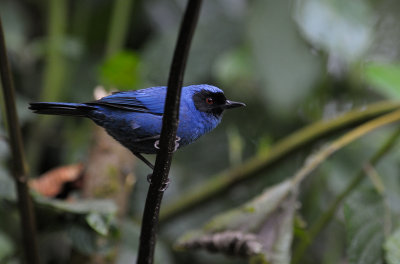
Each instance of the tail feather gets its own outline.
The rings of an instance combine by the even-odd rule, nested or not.
[[[30,105],[29,109],[33,111],[35,113],[42,114],[55,115],[76,116],[87,117],[90,112],[95,109],[97,107],[86,105],[87,104],[69,103],[46,102],[38,102],[36,103],[30,103]]]

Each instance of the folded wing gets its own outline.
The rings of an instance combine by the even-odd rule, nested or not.
[[[153,88],[142,89],[144,90],[133,91],[117,92],[110,95],[102,98],[96,101],[85,103],[88,105],[92,105],[105,106],[119,109],[127,111],[140,112],[145,113],[149,113],[157,115],[162,115],[164,110],[165,99],[166,91],[166,87],[151,87]]]

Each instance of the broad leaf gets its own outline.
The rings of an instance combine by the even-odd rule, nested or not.
[[[364,66],[364,78],[367,83],[379,93],[388,98],[396,99],[400,98],[400,65],[396,64],[372,63],[370,63]]]
[[[384,236],[383,222],[385,213],[382,198],[371,191],[372,192],[365,192],[357,199],[346,204],[344,208],[345,218],[345,222],[347,233],[347,253],[349,264],[378,264],[383,263],[382,247]]]
[[[89,225],[94,230],[101,235],[105,236],[109,234],[110,223],[112,219],[112,215],[104,215],[97,213],[90,213],[85,217],[86,221]]]
[[[103,200],[98,199],[94,200],[89,200],[89,199],[70,202],[60,200],[44,198],[45,197],[36,197],[35,200],[39,205],[52,209],[56,211],[63,211],[67,213],[80,214],[87,214],[95,212],[99,214],[106,214],[104,215],[112,214],[116,214],[117,210],[116,205],[110,200],[105,199]]]
[[[109,234],[112,229],[113,231],[115,227],[115,219],[117,211],[116,205],[110,200],[83,200],[71,202],[53,199],[45,198],[40,196],[35,198],[36,204],[42,209],[46,209],[53,213],[67,215],[65,214],[74,215],[79,218],[82,218],[88,225],[91,228],[98,234],[105,236]],[[75,226],[78,228],[88,228],[84,224],[80,226]],[[88,232],[91,230],[85,230]]]

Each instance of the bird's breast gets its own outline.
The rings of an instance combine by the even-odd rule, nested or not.
[[[177,134],[181,139],[181,145],[186,145],[191,143],[197,139],[204,134],[209,132],[213,129],[218,125],[219,121],[214,118],[206,116],[206,114],[195,111],[186,110],[184,111],[181,110],[180,114],[179,123]]]

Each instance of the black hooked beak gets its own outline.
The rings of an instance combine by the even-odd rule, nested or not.
[[[225,109],[237,108],[238,107],[247,106],[244,103],[231,101],[230,100],[226,100],[226,101],[223,107]]]

